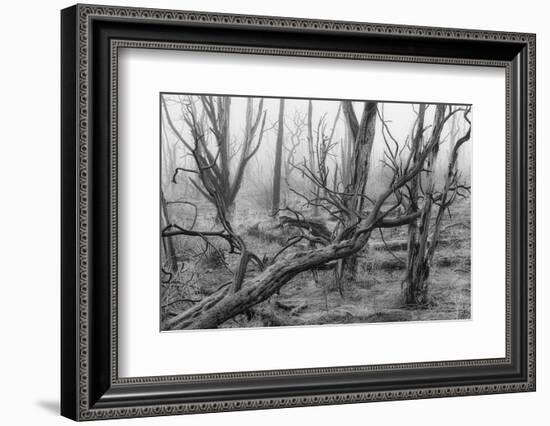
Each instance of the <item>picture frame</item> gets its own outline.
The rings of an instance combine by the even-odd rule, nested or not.
[[[256,16],[89,5],[76,5],[61,11],[62,92],[61,145],[62,240],[61,293],[61,414],[74,420],[86,420],[259,409],[516,392],[535,391],[535,54],[536,38],[534,34]],[[291,55],[329,59],[493,67],[505,70],[506,128],[506,229],[501,230],[506,239],[506,337],[504,357],[367,365],[327,365],[320,368],[308,368],[136,377],[119,377],[118,289],[117,285],[118,233],[117,208],[119,203],[117,133],[117,92],[121,77],[117,72],[117,57],[120,48],[168,50],[190,49],[192,45],[198,51],[264,55],[275,58]]]

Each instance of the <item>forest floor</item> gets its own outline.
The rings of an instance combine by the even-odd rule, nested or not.
[[[249,312],[240,315],[224,323],[221,327],[255,327],[410,321],[469,319],[471,306],[470,287],[470,203],[468,199],[453,206],[453,216],[444,218],[440,242],[436,251],[429,279],[429,293],[430,303],[420,308],[403,305],[402,297],[402,283],[405,275],[407,227],[385,229],[382,237],[379,231],[373,232],[367,247],[360,253],[355,281],[343,282],[342,295],[335,284],[334,271],[318,271],[316,280],[310,270],[298,275],[267,300],[257,305]],[[185,267],[169,284],[163,284],[161,322],[191,307],[193,302],[211,294],[223,284],[231,280],[232,274],[215,258],[218,254],[208,257],[203,256],[195,263],[183,255]],[[245,239],[250,250],[256,254],[272,256],[281,249],[282,239],[287,236],[271,222],[265,220],[265,216],[251,209],[235,213],[235,228]],[[179,242],[178,248],[183,253],[196,252],[199,240]],[[237,266],[238,256],[225,254],[225,260],[231,269]],[[201,229],[213,218],[204,218],[204,224],[198,223],[197,228]],[[250,276],[258,272],[251,269]]]

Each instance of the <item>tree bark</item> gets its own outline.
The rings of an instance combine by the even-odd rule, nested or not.
[[[284,109],[285,105],[283,97],[281,98],[279,108],[278,128],[276,145],[275,150],[275,160],[273,178],[272,205],[272,215],[276,216],[280,207],[281,172],[282,160],[282,152],[284,133]]]

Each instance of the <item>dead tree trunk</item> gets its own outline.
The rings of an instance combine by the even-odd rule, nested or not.
[[[346,175],[348,180],[346,188],[346,193],[350,194],[344,201],[348,209],[353,212],[356,212],[356,216],[346,218],[345,225],[350,226],[357,222],[360,214],[364,206],[364,198],[370,167],[370,160],[374,141],[377,110],[377,102],[365,102],[360,123],[358,121],[351,101],[342,101],[344,115],[351,138],[352,144],[350,148],[351,156],[349,165],[342,165],[343,168],[347,169]],[[355,280],[357,269],[357,254],[342,260],[338,270],[340,279],[345,274],[347,279],[353,281]]]
[[[280,100],[278,124],[278,128],[275,155],[275,161],[273,177],[272,206],[272,215],[276,216],[279,210],[280,206],[281,175],[282,157],[282,152],[284,133],[284,100],[282,97]]]

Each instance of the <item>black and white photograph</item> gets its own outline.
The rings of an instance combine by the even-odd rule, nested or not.
[[[262,327],[442,320],[469,320],[471,315],[471,277],[470,270],[472,105],[360,100],[282,98],[208,94],[160,93],[160,314],[161,330]]]

